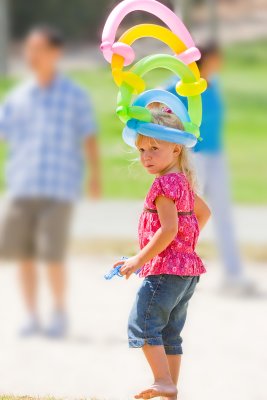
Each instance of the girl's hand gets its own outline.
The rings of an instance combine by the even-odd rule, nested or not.
[[[115,268],[119,265],[123,265],[122,266],[120,269],[120,274],[126,277],[127,280],[134,272],[135,272],[142,267],[142,263],[138,255],[136,255],[125,260],[121,260],[116,262],[113,266],[113,268]]]

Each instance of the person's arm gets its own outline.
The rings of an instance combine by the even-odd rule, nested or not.
[[[6,138],[8,130],[9,122],[10,122],[8,116],[9,107],[7,103],[3,103],[5,104],[0,104],[0,141],[6,140]]]
[[[195,201],[194,208],[194,212],[198,221],[199,227],[201,231],[206,224],[211,215],[211,212],[208,206],[203,199],[196,194],[195,195]]]
[[[77,131],[80,136],[82,140],[86,166],[88,166],[88,182],[86,182],[85,190],[88,192],[93,199],[98,199],[101,195],[100,162],[100,154],[98,140],[98,125],[95,116],[93,105],[90,97],[88,93],[81,89],[77,98],[76,116],[77,126]]]
[[[84,147],[85,145],[85,153],[87,164],[89,167],[89,179],[88,188],[90,196],[94,199],[100,198],[102,193],[101,184],[100,158],[99,144],[98,143],[97,135],[90,135],[85,138]]]
[[[172,199],[162,196],[157,197],[155,202],[157,209],[161,226],[147,245],[135,256],[125,260],[116,262],[114,265],[114,268],[119,265],[123,264],[122,268],[120,269],[120,273],[126,276],[126,280],[136,271],[140,268],[147,262],[163,251],[173,240],[177,234],[178,230],[178,221],[176,205]]]

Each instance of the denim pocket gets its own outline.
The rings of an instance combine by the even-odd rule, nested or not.
[[[180,278],[184,280],[189,280],[193,278],[192,276],[185,276],[187,275],[184,276],[180,275]]]

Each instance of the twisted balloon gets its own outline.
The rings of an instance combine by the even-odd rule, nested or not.
[[[200,75],[196,62],[200,57],[200,53],[187,29],[181,20],[166,6],[155,0],[124,0],[113,9],[106,21],[102,36],[101,50],[105,58],[111,65],[112,74],[114,81],[119,88],[116,113],[126,125],[123,134],[124,139],[129,145],[134,145],[133,139],[139,131],[146,135],[184,144],[189,147],[194,146],[199,136],[199,129],[202,117],[201,93],[206,89],[207,83]],[[176,74],[179,79],[175,89],[179,95],[188,97],[188,110],[186,110],[179,98],[163,90],[145,91],[146,85],[144,77],[147,73],[156,68],[165,68]],[[183,123],[186,131],[181,131],[161,126],[156,126],[151,122],[152,116],[146,106],[153,101],[160,101],[179,117]],[[149,37],[159,40],[167,45],[172,50],[173,55],[156,54],[145,57],[132,66],[128,71],[123,68],[133,63],[136,56],[131,44],[144,37]],[[136,10],[148,12],[161,19],[167,27],[160,26],[155,24],[141,24],[128,29],[116,42],[116,35],[119,25],[127,14]],[[132,98],[137,95],[139,96],[134,100]]]

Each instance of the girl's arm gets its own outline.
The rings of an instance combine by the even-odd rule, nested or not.
[[[125,277],[128,279],[132,273],[136,271],[140,268],[147,262],[163,251],[174,239],[178,231],[178,222],[177,211],[175,203],[169,198],[163,196],[159,196],[155,201],[160,222],[161,226],[154,235],[150,241],[136,256],[132,257],[127,260],[123,261],[119,261],[113,265],[115,267],[123,263],[121,270],[120,268],[120,273],[127,276]]]
[[[172,199],[163,196],[159,196],[155,201],[161,226],[147,245],[140,251],[139,256],[141,260],[142,265],[149,261],[164,250],[173,240],[177,234],[178,230],[178,222],[177,209],[175,204]]]
[[[195,195],[195,199],[194,210],[196,217],[197,218],[200,230],[204,229],[203,228],[206,224],[209,218],[210,218],[211,212],[208,206],[202,198],[200,198],[196,193]]]

